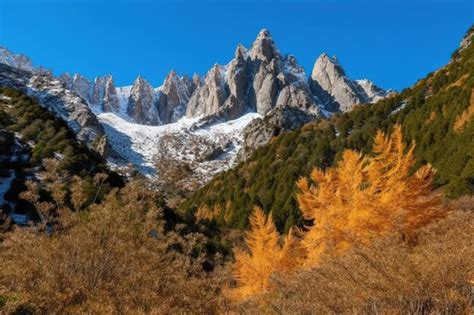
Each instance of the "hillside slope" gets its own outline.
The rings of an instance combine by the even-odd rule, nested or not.
[[[39,218],[33,206],[20,198],[20,193],[26,190],[25,181],[32,180],[42,185],[45,179],[40,175],[49,158],[57,161],[53,175],[62,178],[64,185],[69,185],[70,178],[77,176],[92,183],[95,173],[108,173],[106,183],[115,186],[123,184],[121,178],[110,172],[103,157],[91,150],[83,143],[78,138],[69,127],[66,121],[58,118],[33,99],[22,92],[11,88],[0,87],[0,232],[2,224],[9,226],[9,222],[24,224],[30,220],[37,221]],[[42,196],[42,201],[49,201],[49,196]],[[68,187],[64,187],[66,192]]]
[[[246,228],[249,213],[254,205],[259,205],[271,213],[279,230],[286,230],[294,224],[302,225],[303,221],[296,204],[294,196],[296,191],[295,181],[302,176],[307,176],[313,167],[325,168],[332,165],[340,156],[343,150],[347,148],[368,152],[372,144],[372,140],[377,130],[390,131],[394,123],[401,123],[406,142],[415,141],[417,145],[415,154],[419,165],[427,163],[432,163],[437,170],[436,186],[442,187],[449,198],[474,193],[474,45],[465,43],[465,39],[460,47],[453,55],[449,64],[419,81],[413,86],[404,90],[400,93],[371,105],[357,107],[351,112],[335,115],[330,119],[313,122],[296,131],[285,133],[273,139],[270,144],[259,149],[245,163],[241,163],[233,169],[219,175],[188,199],[182,206],[182,210],[191,215],[197,210],[216,220],[221,225],[237,228]],[[474,28],[471,28],[465,38],[471,38]]]

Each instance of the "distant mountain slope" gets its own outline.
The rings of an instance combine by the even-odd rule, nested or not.
[[[77,138],[92,149],[99,151],[104,155],[106,148],[103,129],[85,101],[76,93],[68,89],[60,80],[56,78],[50,73],[36,68],[32,71],[23,69],[23,67],[16,67],[13,65],[4,64],[0,58],[0,87],[5,87],[20,91],[25,94],[38,100],[38,103],[45,108],[57,118],[61,119],[66,122],[69,128],[76,134]],[[96,146],[100,143],[104,144],[100,147]]]
[[[474,193],[474,45],[470,44],[474,28],[470,29],[461,46],[453,55],[449,64],[419,81],[413,86],[376,104],[359,107],[348,113],[337,114],[329,120],[320,119],[292,132],[284,133],[272,139],[270,144],[259,149],[245,163],[241,163],[233,169],[219,175],[203,188],[198,191],[181,206],[190,216],[199,208],[213,214],[219,224],[243,229],[247,224],[248,215],[254,205],[258,205],[271,212],[279,230],[286,230],[294,224],[302,225],[302,219],[294,198],[296,190],[295,181],[301,176],[308,176],[313,166],[324,168],[334,164],[346,147],[368,152],[377,129],[389,131],[395,123],[401,123],[407,142],[416,141],[417,145],[415,153],[419,164],[432,163],[438,172],[436,184],[443,187],[447,195],[452,197]]]

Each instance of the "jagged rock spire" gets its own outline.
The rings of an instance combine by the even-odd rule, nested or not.
[[[167,75],[163,85],[159,89],[159,94],[158,109],[161,122],[164,124],[175,122],[185,114],[187,105],[191,96],[196,88],[199,81],[199,76],[191,78],[184,76],[180,77],[173,68]]]
[[[347,111],[351,109],[356,105],[363,103],[369,103],[386,96],[386,92],[367,80],[363,80],[355,81],[348,78],[344,70],[340,64],[336,56],[330,57],[325,53],[322,53],[317,59],[314,65],[309,81],[310,87],[314,95],[320,99],[324,103],[326,110],[333,111]]]
[[[262,29],[258,34],[256,39],[253,44],[250,53],[251,59],[258,59],[263,61],[270,62],[274,58],[279,56],[279,53],[271,36],[269,31],[266,29]]]
[[[141,124],[158,125],[161,123],[159,117],[156,101],[156,97],[155,92],[153,88],[143,77],[139,75],[134,82],[130,92],[129,102],[127,108],[127,114],[137,123]]]

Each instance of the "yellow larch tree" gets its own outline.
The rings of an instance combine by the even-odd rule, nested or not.
[[[269,288],[269,279],[271,274],[275,272],[290,272],[300,266],[299,257],[302,257],[297,252],[299,247],[293,237],[291,230],[285,238],[282,245],[278,242],[280,238],[272,219],[271,214],[267,217],[260,208],[255,207],[249,219],[251,228],[247,234],[245,240],[248,247],[248,251],[237,249],[234,252],[236,262],[234,266],[234,276],[239,286],[228,293],[234,300],[239,300],[262,293],[267,292]]]
[[[315,168],[311,174],[311,183],[305,178],[300,179],[297,184],[301,192],[297,196],[300,208],[305,218],[314,222],[302,239],[301,245],[306,251],[306,266],[317,265],[321,254],[330,246],[333,253],[348,248],[355,242],[363,244],[369,242],[371,238],[393,232],[400,233],[404,238],[411,239],[416,229],[447,213],[442,206],[439,194],[432,193],[432,183],[435,172],[429,164],[413,173],[414,160],[414,143],[408,150],[403,142],[401,127],[397,125],[390,137],[379,131],[374,139],[373,156],[363,156],[355,151],[347,150],[343,153],[343,158],[336,167],[323,171]]]
[[[417,229],[436,219],[446,215],[447,211],[442,205],[440,195],[432,191],[432,184],[435,171],[430,165],[423,166],[414,172],[414,143],[408,149],[403,142],[401,127],[396,125],[390,137],[379,131],[374,139],[373,154],[366,156],[351,150],[346,150],[337,166],[326,170],[314,169],[310,176],[310,180],[302,178],[297,182],[300,192],[296,197],[305,220],[313,220],[313,225],[307,227],[307,231],[295,238],[292,231],[285,237],[283,245],[279,246],[279,236],[270,214],[267,218],[260,208],[255,208],[250,218],[251,229],[245,238],[250,252],[237,249],[235,255],[234,275],[239,286],[231,292],[234,299],[243,299],[270,290],[269,276],[275,272],[291,272],[303,267],[308,268],[318,265],[323,253],[337,254],[352,246],[368,244],[374,237],[379,237],[391,233],[397,233],[405,240],[413,240]]]

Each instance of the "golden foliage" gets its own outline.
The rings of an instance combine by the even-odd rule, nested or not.
[[[297,248],[291,230],[281,246],[279,243],[279,236],[270,214],[268,218],[260,208],[256,207],[250,217],[251,230],[246,234],[246,242],[249,248],[249,252],[240,249],[236,249],[234,253],[235,257],[234,276],[237,282],[238,286],[229,293],[231,297],[237,300],[246,298],[259,293],[266,292],[269,288],[269,278],[272,273],[277,272],[292,272],[299,264],[299,255],[296,255]]]
[[[226,223],[230,222],[232,215],[231,207],[232,205],[231,201],[228,201],[224,208],[218,204],[211,208],[207,205],[203,205],[199,206],[194,214],[194,216],[197,222],[205,220],[217,220],[221,218]]]
[[[205,205],[201,205],[196,211],[194,215],[195,215],[196,222],[197,221],[207,220],[211,220],[217,218],[220,214],[222,210],[219,206],[215,206],[214,208],[209,208],[209,206]]]
[[[269,309],[271,314],[473,314],[472,293],[474,274],[474,248],[472,236],[474,225],[474,204],[471,200],[471,208],[464,211],[454,210],[449,216],[418,230],[417,246],[412,246],[391,235],[377,239],[367,246],[354,246],[339,255],[325,255],[318,266],[287,275],[282,273],[270,278],[270,285],[275,289],[271,293],[235,306],[234,313],[257,314],[263,313],[252,310]]]
[[[352,150],[346,150],[337,166],[324,171],[315,168],[311,174],[311,183],[304,177],[297,182],[300,192],[297,196],[300,209],[305,219],[314,221],[312,226],[296,240],[291,233],[286,237],[283,247],[278,246],[279,236],[270,217],[266,218],[260,209],[256,208],[250,219],[251,228],[246,241],[251,253],[236,249],[235,277],[239,285],[235,291],[239,299],[267,291],[270,287],[269,279],[272,273],[293,271],[301,267],[308,268],[320,265],[323,253],[335,255],[355,247],[366,246],[379,238],[391,235],[397,235],[407,243],[415,239],[415,232],[436,219],[444,217],[447,211],[442,205],[440,195],[432,192],[431,186],[435,172],[429,164],[412,173],[415,162],[413,152],[414,144],[408,149],[404,143],[400,126],[396,126],[390,137],[379,131],[374,139],[373,156],[365,156]]]
[[[374,156],[365,156],[350,150],[345,151],[338,166],[325,171],[314,169],[311,175],[312,185],[303,177],[297,184],[301,191],[297,197],[301,210],[306,220],[314,220],[314,225],[309,228],[302,240],[302,245],[307,251],[307,266],[317,265],[320,255],[331,245],[333,253],[350,247],[353,242],[367,244],[372,238],[395,232],[400,234],[404,239],[411,239],[417,229],[446,214],[446,210],[442,207],[440,196],[431,192],[434,171],[430,165],[424,166],[413,174],[411,173],[415,160],[413,155],[414,145],[407,149],[403,141],[401,127],[397,125],[390,137],[378,132],[374,140],[373,150]]]

